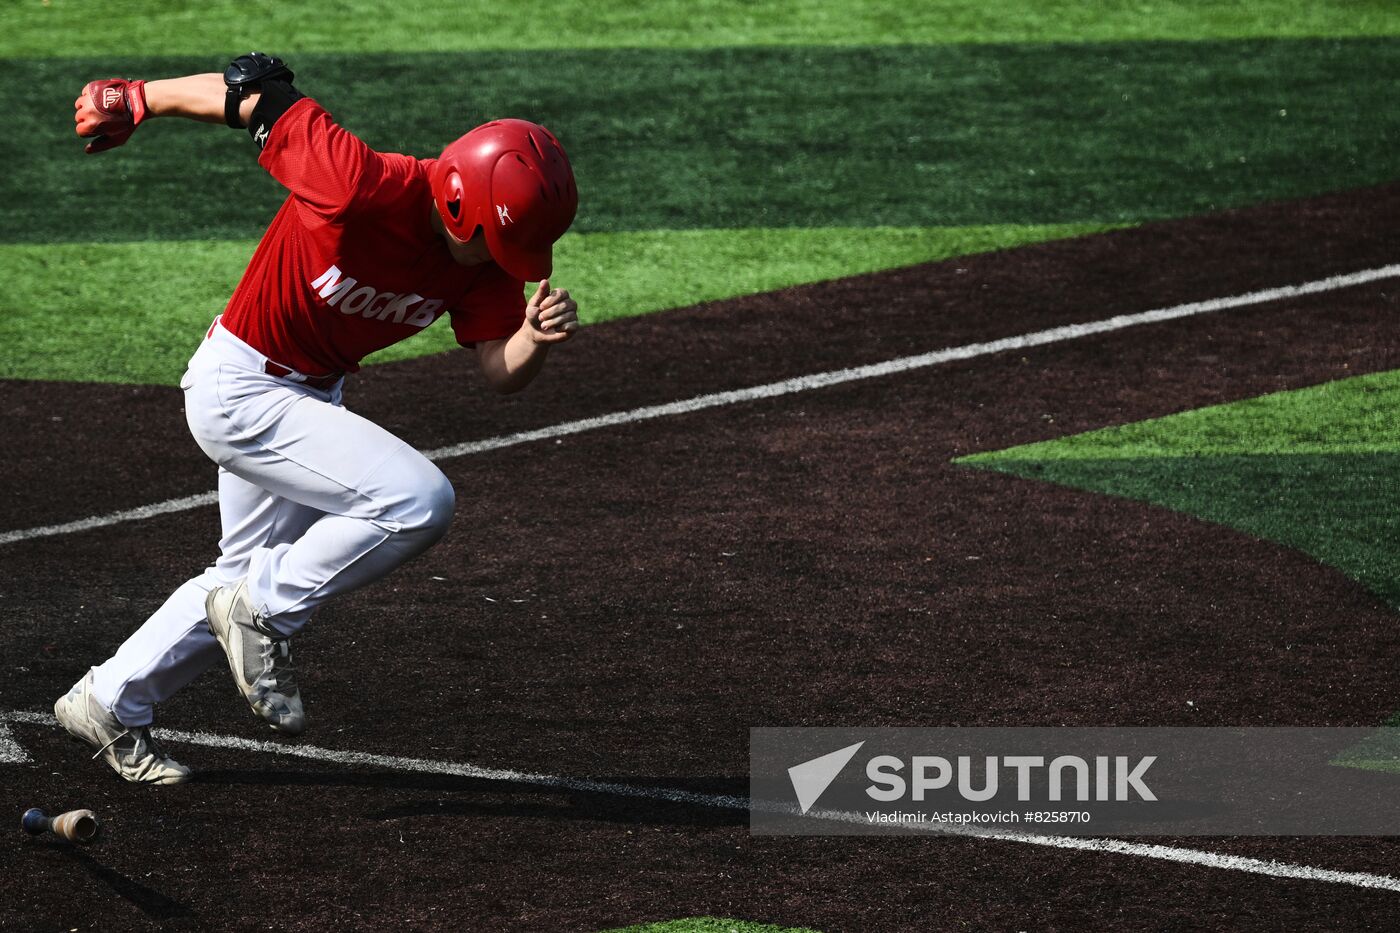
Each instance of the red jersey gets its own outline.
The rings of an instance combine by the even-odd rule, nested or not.
[[[428,180],[434,161],[375,151],[337,124],[313,99],[303,97],[273,124],[258,162],[291,192],[263,237],[223,315],[222,326],[272,360],[310,376],[356,371],[362,357],[420,332],[445,312],[461,345],[508,337],[524,322],[524,284],[491,263],[468,267],[456,263],[429,218],[434,208]]]

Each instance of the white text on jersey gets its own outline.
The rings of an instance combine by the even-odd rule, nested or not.
[[[367,319],[387,320],[420,328],[430,325],[444,302],[437,299],[424,300],[423,296],[413,293],[400,294],[376,289],[369,285],[358,287],[358,279],[343,276],[342,271],[336,265],[332,265],[310,284],[329,305],[345,314],[360,314]],[[420,301],[424,302],[405,319],[410,306]]]

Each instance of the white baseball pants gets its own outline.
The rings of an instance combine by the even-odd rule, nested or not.
[[[222,534],[217,561],[184,584],[94,674],[93,695],[127,727],[149,725],[153,708],[224,657],[205,623],[204,600],[210,589],[246,578],[253,603],[280,634],[294,635],[325,600],[378,579],[436,542],[446,531],[453,513],[454,491],[441,471],[404,441],[341,406],[341,384],[325,392],[263,371],[268,359],[216,323],[182,378],[188,424],[200,448],[217,464]]]

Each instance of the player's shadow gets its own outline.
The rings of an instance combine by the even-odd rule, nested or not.
[[[54,840],[45,840],[32,843],[54,853],[59,857],[75,863],[94,879],[106,885],[116,894],[131,903],[150,919],[161,921],[171,921],[194,918],[195,914],[188,906],[103,864],[93,857],[70,843]]]
[[[551,820],[582,820],[620,823],[716,827],[747,824],[748,812],[740,806],[724,807],[683,798],[687,795],[742,798],[747,792],[747,780],[730,777],[698,778],[661,783],[630,778],[600,778],[596,781],[628,788],[628,794],[510,781],[444,775],[374,772],[226,769],[196,772],[196,781],[212,784],[268,786],[353,787],[415,792],[428,791],[440,795],[430,800],[416,800],[364,813],[365,818],[387,820],[432,816],[486,817],[499,816]],[[663,799],[666,792],[676,793],[678,799]]]

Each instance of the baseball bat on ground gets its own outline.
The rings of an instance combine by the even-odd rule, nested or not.
[[[37,808],[31,808],[23,814],[21,824],[23,829],[31,835],[38,835],[48,831],[61,838],[76,843],[89,843],[97,834],[100,825],[93,811],[85,809],[69,811],[53,817],[46,816],[43,811]]]

